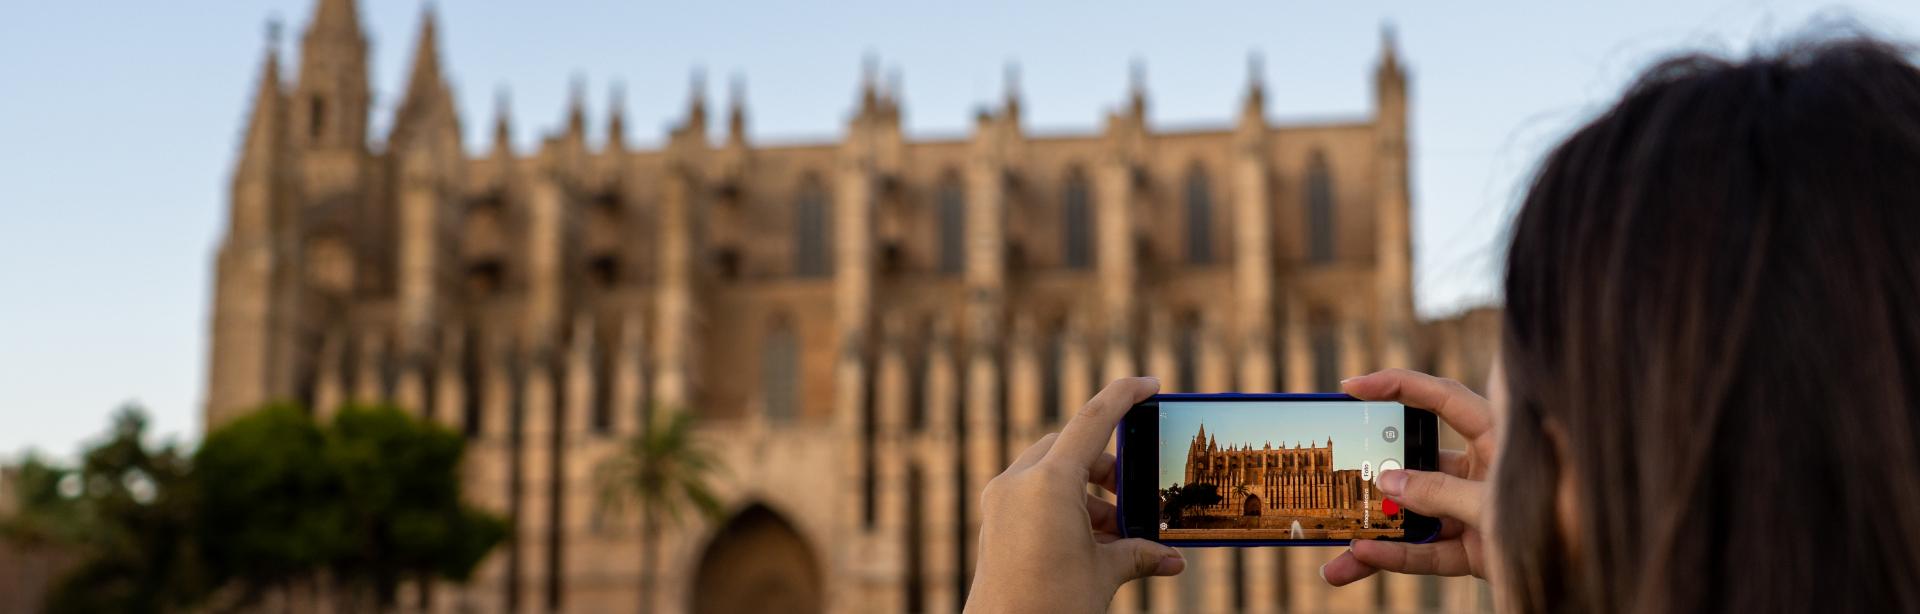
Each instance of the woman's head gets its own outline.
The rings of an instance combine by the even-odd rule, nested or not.
[[[1870,606],[1920,610],[1920,605],[1920,327],[1920,74],[1899,49],[1864,39],[1804,45],[1744,62],[1686,56],[1651,68],[1616,105],[1563,143],[1546,159],[1514,224],[1506,281],[1504,358],[1509,406],[1495,486],[1501,580],[1520,608],[1631,611],[1865,609]]]

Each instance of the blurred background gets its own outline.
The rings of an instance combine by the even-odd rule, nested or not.
[[[1920,7],[1898,2],[1619,2],[1585,6],[1189,3],[694,5],[290,0],[204,7],[152,2],[13,6],[0,39],[0,371],[0,611],[235,610],[501,612],[957,611],[970,580],[977,491],[1011,457],[1114,376],[1155,373],[1174,391],[1331,390],[1339,378],[1386,366],[1425,369],[1481,388],[1496,339],[1502,232],[1537,159],[1655,59],[1684,50],[1736,54],[1806,35],[1858,30],[1909,41]],[[1491,605],[1477,580],[1390,577],[1328,590],[1316,573],[1332,551],[1215,549],[1191,552],[1189,573],[1126,586],[1113,609],[1126,612],[1475,611]]]

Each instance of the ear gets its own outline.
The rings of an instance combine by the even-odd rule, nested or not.
[[[1581,527],[1585,508],[1580,502],[1577,473],[1569,460],[1572,456],[1567,447],[1568,440],[1566,427],[1557,420],[1549,418],[1542,421],[1543,430],[1547,437],[1558,474],[1554,494],[1554,504],[1556,527],[1561,542],[1566,545],[1566,552],[1569,560],[1578,560],[1582,550]]]

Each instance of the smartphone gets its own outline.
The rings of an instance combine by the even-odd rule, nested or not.
[[[1125,537],[1141,537],[1174,546],[1344,545],[1355,538],[1423,543],[1437,537],[1440,521],[1405,510],[1373,486],[1380,471],[1404,468],[1433,471],[1437,465],[1438,423],[1433,412],[1392,402],[1365,401],[1343,394],[1228,394],[1158,394],[1133,407],[1118,426],[1116,485],[1120,527]]]

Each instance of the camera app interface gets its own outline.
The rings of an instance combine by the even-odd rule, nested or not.
[[[1403,536],[1403,513],[1395,502],[1383,498],[1371,482],[1378,472],[1404,466],[1403,405],[1389,402],[1188,402],[1164,402],[1160,405],[1159,480],[1161,540],[1215,541],[1232,540],[1340,540]]]

